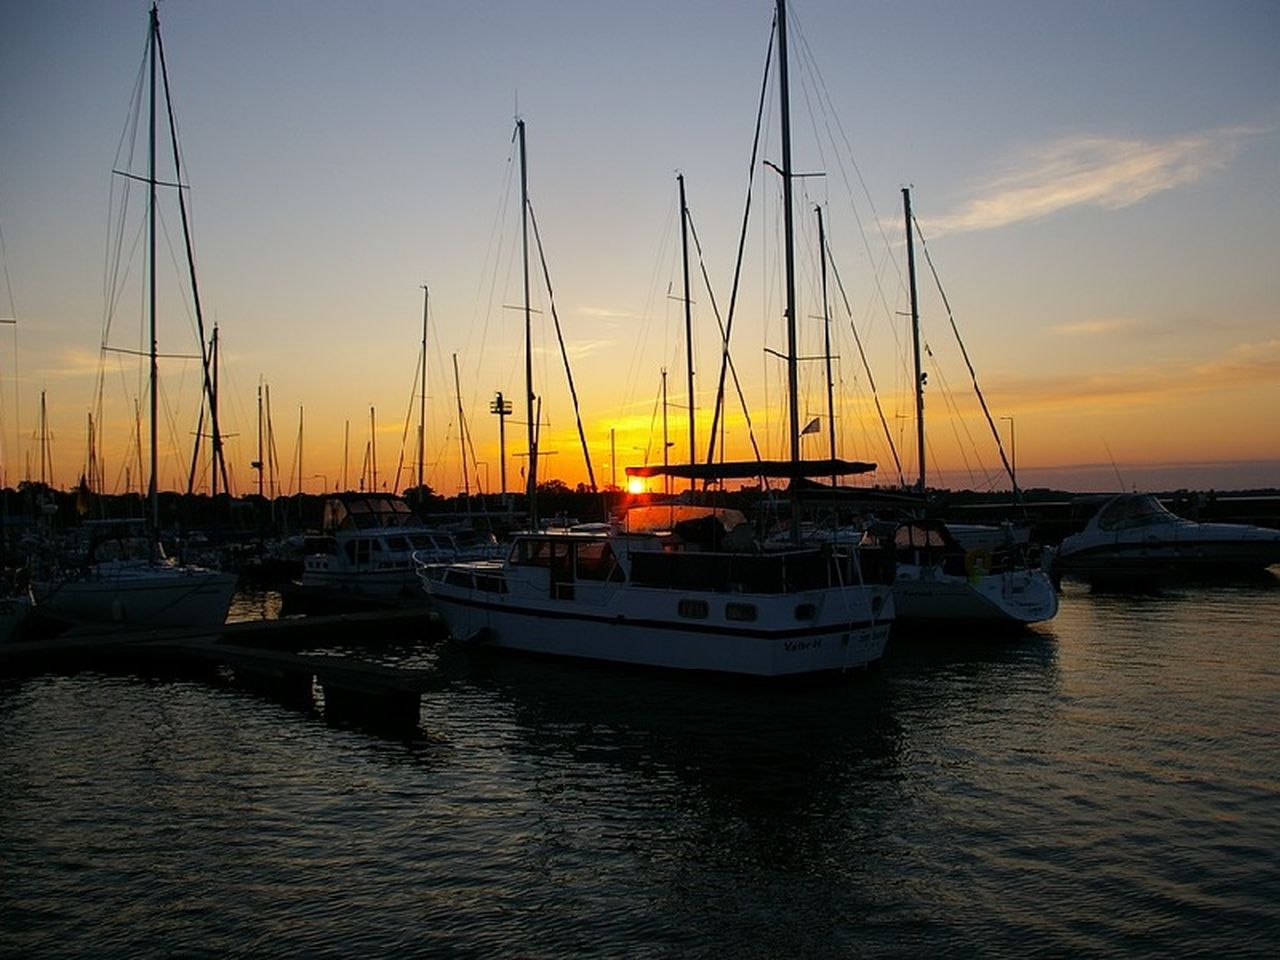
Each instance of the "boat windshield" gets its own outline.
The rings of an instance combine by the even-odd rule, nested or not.
[[[896,548],[901,549],[907,549],[928,547],[939,548],[947,546],[948,542],[942,531],[934,527],[922,524],[903,524],[896,529],[894,539]]]
[[[1099,515],[1098,522],[1099,529],[1114,530],[1168,523],[1177,520],[1176,516],[1166,509],[1155,496],[1147,494],[1118,498],[1103,508]]]

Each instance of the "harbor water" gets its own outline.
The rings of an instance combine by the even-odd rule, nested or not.
[[[46,958],[305,956],[481,957],[1274,956],[1280,949],[1280,579],[1272,574],[1254,585],[1183,589],[1152,597],[1097,595],[1068,583],[1056,620],[1012,637],[944,632],[892,643],[880,668],[831,683],[778,686],[686,678],[510,657],[443,644],[438,636],[382,636],[374,646],[330,649],[436,670],[416,735],[395,737],[325,720],[322,699],[310,710],[275,703],[213,678],[90,672],[17,678],[0,683],[0,955]]]

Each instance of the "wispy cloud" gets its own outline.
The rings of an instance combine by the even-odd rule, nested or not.
[[[576,313],[586,317],[604,320],[625,320],[632,319],[635,315],[631,312],[598,307],[585,306],[577,308]]]
[[[56,356],[49,357],[43,365],[26,372],[26,379],[41,381],[68,379],[97,376],[101,370],[103,361],[99,354],[79,347],[69,347],[60,350]]]
[[[934,235],[996,228],[1043,218],[1072,207],[1088,206],[1115,210],[1136,204],[1152,195],[1195,182],[1228,165],[1249,138],[1267,132],[1259,127],[1235,126],[1161,141],[1093,136],[1065,138],[1029,148],[1002,173],[978,187],[977,196],[954,212],[931,221],[928,227]]]
[[[1121,368],[1076,376],[1032,377],[993,382],[987,392],[997,406],[1015,406],[1020,409],[1094,406],[1117,407],[1128,404],[1146,404],[1184,401],[1189,394],[1200,394],[1280,383],[1280,338],[1259,343],[1238,344],[1222,354],[1197,363],[1175,362]]]
[[[1133,328],[1135,324],[1133,320],[1126,318],[1094,318],[1057,324],[1051,328],[1052,333],[1068,336],[1090,336],[1112,334]]]

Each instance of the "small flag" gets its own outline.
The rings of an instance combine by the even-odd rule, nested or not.
[[[801,432],[801,435],[813,434],[818,432],[820,428],[820,418],[815,417],[805,426]]]

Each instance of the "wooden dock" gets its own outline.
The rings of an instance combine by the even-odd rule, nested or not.
[[[218,628],[103,628],[99,625],[80,624],[55,637],[0,645],[0,678],[46,671],[59,671],[127,664],[196,665],[230,669],[237,684],[290,704],[312,704],[316,686],[322,693],[326,717],[339,717],[380,728],[414,728],[419,723],[420,695],[439,681],[432,670],[387,666],[358,658],[296,652],[299,647],[314,646],[331,638],[367,635],[367,630],[401,625],[426,632],[430,627],[431,615],[424,609],[395,610],[231,623]]]

